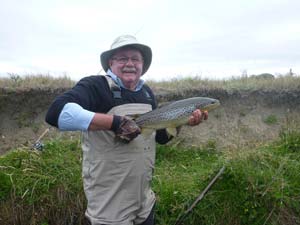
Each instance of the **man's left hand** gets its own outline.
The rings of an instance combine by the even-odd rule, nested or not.
[[[208,112],[206,111],[202,111],[198,109],[196,109],[192,114],[189,119],[188,124],[191,126],[193,126],[197,125],[203,121],[203,120],[207,120],[208,118]]]

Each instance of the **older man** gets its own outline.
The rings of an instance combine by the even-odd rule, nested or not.
[[[114,42],[109,50],[102,53],[100,58],[102,66],[107,75],[103,76],[96,75],[83,78],[70,90],[55,99],[47,112],[46,121],[61,130],[82,130],[83,172],[84,189],[88,204],[85,215],[91,224],[96,225],[104,224],[111,225],[130,225],[137,224],[154,225],[154,217],[153,213],[155,201],[155,196],[150,186],[155,159],[155,143],[166,144],[172,137],[163,129],[146,135],[140,135],[140,128],[127,116],[144,113],[156,108],[157,104],[152,91],[140,78],[149,69],[152,58],[152,52],[150,47],[139,43],[134,36],[126,35],[118,37]],[[189,125],[198,125],[202,119],[207,119],[207,114],[197,110],[190,116]]]

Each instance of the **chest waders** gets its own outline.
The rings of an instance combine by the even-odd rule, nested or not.
[[[155,132],[147,136],[140,135],[129,143],[123,143],[116,140],[113,132],[109,131],[85,131],[82,136],[83,164],[83,180],[85,193],[88,203],[86,213],[86,217],[90,220],[92,225],[98,225],[102,224],[113,225],[130,225],[142,223],[148,216],[155,202],[155,196],[150,186],[155,160]],[[108,113],[122,116],[126,115],[143,113],[153,110],[150,104],[131,103],[115,106]],[[122,97],[112,90],[116,86],[110,78],[106,76],[108,83],[115,97]]]

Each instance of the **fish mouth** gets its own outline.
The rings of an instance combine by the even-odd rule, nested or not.
[[[216,100],[210,104],[206,106],[199,110],[205,111],[209,111],[214,109],[220,106],[220,101]]]

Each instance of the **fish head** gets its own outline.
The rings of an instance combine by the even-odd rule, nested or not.
[[[195,99],[196,101],[195,105],[197,109],[200,109],[202,111],[208,111],[212,110],[216,108],[220,105],[220,101],[216,99],[205,97],[199,97]]]

